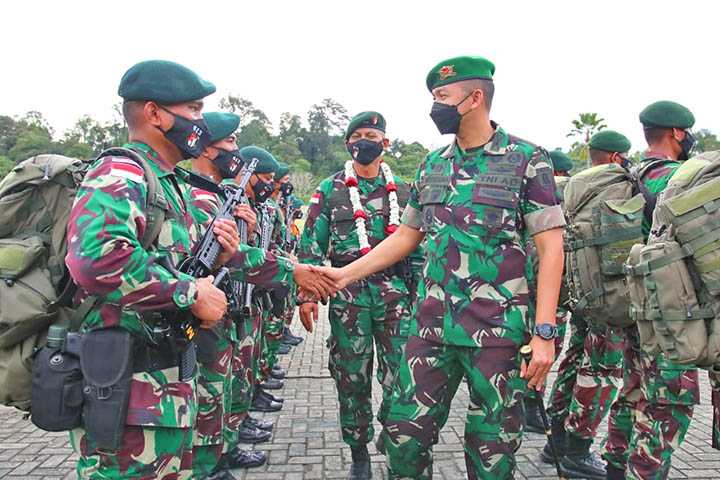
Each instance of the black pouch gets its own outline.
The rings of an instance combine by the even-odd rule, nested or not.
[[[83,379],[80,365],[79,352],[80,335],[70,333],[67,337],[67,345],[64,349],[53,348],[46,346],[37,350],[34,355],[33,364],[31,396],[31,422],[42,430],[55,432],[70,430],[81,426],[83,395]]]
[[[112,328],[92,331],[84,334],[81,346],[80,362],[84,379],[83,395],[84,399],[83,414],[83,426],[94,446],[100,450],[117,450],[120,446],[127,414],[132,376],[131,354],[133,350],[133,341],[129,332],[118,328]]]
[[[197,349],[196,355],[199,362],[207,366],[212,364],[216,360],[218,352],[217,343],[219,338],[217,333],[212,329],[199,329],[194,339]]]

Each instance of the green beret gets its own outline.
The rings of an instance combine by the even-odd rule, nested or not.
[[[305,204],[303,200],[295,196],[293,196],[291,202],[291,206],[293,209],[297,209],[301,207]]]
[[[174,62],[159,60],[151,60],[138,63],[133,66],[123,75],[118,90],[119,96],[128,101],[148,100],[168,105],[197,100],[204,98],[216,91],[215,85],[201,78],[194,72],[188,68]]]
[[[290,169],[289,165],[283,162],[278,162],[278,167],[276,171],[276,177],[278,180],[289,174]]]
[[[566,154],[559,149],[557,149],[550,152],[549,153],[553,166],[553,171],[566,172],[570,172],[574,165],[572,159]]]
[[[353,117],[347,127],[345,135],[345,140],[347,141],[355,130],[359,128],[369,128],[376,129],[384,133],[386,130],[386,122],[384,118],[380,113],[372,111],[366,111],[358,114]]]
[[[431,91],[438,87],[460,81],[472,79],[483,79],[492,80],[495,69],[494,64],[485,58],[476,56],[461,56],[448,59],[441,62],[431,69],[426,78],[427,89]]]
[[[244,162],[248,162],[255,158],[259,160],[254,173],[273,173],[277,171],[278,167],[278,163],[274,156],[269,152],[257,146],[247,146],[240,149],[239,153]]]
[[[624,153],[629,151],[631,147],[631,143],[629,139],[623,135],[613,130],[602,130],[591,137],[588,146],[592,149],[600,150],[608,152],[615,152]]]
[[[677,128],[684,129],[691,128],[695,122],[695,118],[691,111],[682,105],[671,101],[658,101],[648,106],[640,113],[639,118],[640,122],[647,128],[657,127],[666,128]]]
[[[234,113],[224,112],[209,112],[202,115],[210,131],[211,137],[211,143],[217,142],[230,136],[238,129],[240,121],[240,117]]]

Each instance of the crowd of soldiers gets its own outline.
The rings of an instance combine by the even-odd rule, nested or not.
[[[470,399],[465,430],[465,458],[469,478],[513,479],[523,428],[542,432],[540,391],[561,348],[566,324],[570,326],[570,345],[551,391],[549,412],[556,449],[546,446],[541,458],[549,464],[559,460],[566,477],[657,480],[668,476],[672,453],[682,441],[699,398],[697,370],[641,353],[636,328],[610,328],[589,324],[559,301],[563,271],[563,190],[573,162],[559,150],[551,152],[512,135],[490,119],[495,66],[486,58],[465,56],[441,61],[429,71],[425,83],[434,100],[430,116],[442,134],[455,134],[453,143],[426,156],[410,185],[394,175],[381,156],[388,145],[385,117],[371,110],[352,118],[344,134],[349,157],[343,170],[322,181],[311,198],[302,234],[295,224],[302,202],[293,196],[290,169],[260,146],[237,147],[235,133],[242,119],[229,112],[203,113],[203,101],[216,87],[182,65],[164,61],[144,61],[127,70],[118,87],[129,132],[128,148],[143,156],[159,179],[165,212],[156,242],[144,244],[154,205],[142,166],[120,154],[100,157],[86,175],[71,212],[67,267],[83,294],[100,298],[82,322],[82,331],[118,328],[131,332],[134,340],[132,382],[120,448],[111,452],[98,447],[82,427],[70,432],[80,478],[233,479],[230,470],[264,465],[264,454],[240,448],[240,444],[268,442],[274,425],[249,414],[281,410],[282,400],[267,391],[282,388],[284,373],[276,356],[302,340],[288,331],[296,306],[308,332],[318,320],[318,302],[329,300],[329,370],[337,386],[341,434],[353,457],[348,479],[372,478],[368,443],[375,441],[392,478],[432,479],[432,449],[450,413],[451,402],[461,382],[466,381]],[[649,147],[642,160],[640,183],[657,197],[692,146],[693,116],[687,108],[672,102],[656,102],[639,114]],[[201,324],[196,336],[198,373],[188,376],[153,337],[155,317],[172,310],[189,311]],[[227,267],[236,297],[215,286],[215,277],[194,278],[176,269],[209,228],[223,247],[215,268]],[[595,135],[588,144],[593,165],[616,163],[628,168],[629,140],[608,129]],[[236,208],[233,219],[215,218],[232,187],[244,189],[247,201]],[[383,395],[377,417],[384,430],[374,435],[371,389],[374,360]],[[609,414],[609,432],[602,459],[590,450],[600,422]],[[519,347],[531,346],[531,358],[522,360]],[[191,158],[192,172],[176,167]],[[646,237],[651,226],[647,218],[642,230]]]

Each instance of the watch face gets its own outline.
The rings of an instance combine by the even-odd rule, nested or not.
[[[545,339],[551,338],[553,337],[554,329],[552,325],[548,324],[541,324],[536,327],[536,331],[539,336]]]

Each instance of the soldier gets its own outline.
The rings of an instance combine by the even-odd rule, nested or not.
[[[392,385],[397,373],[410,322],[410,307],[408,299],[418,275],[422,254],[420,248],[413,248],[414,265],[404,262],[390,264],[367,279],[349,284],[330,301],[329,312],[331,334],[329,338],[329,368],[337,387],[340,410],[340,422],[343,441],[350,446],[353,461],[348,479],[366,479],[371,477],[369,454],[366,445],[375,438],[372,423],[371,385],[374,349],[377,349],[377,378],[382,387],[383,397],[377,418],[383,424],[387,416]],[[344,170],[322,181],[312,196],[305,227],[298,248],[299,261],[321,266],[328,258],[334,267],[344,266],[366,254],[399,227],[401,213],[408,201],[409,185],[394,175],[381,156],[390,143],[385,136],[386,120],[378,112],[362,112],[353,118],[346,129],[345,140],[351,159],[346,162]],[[303,323],[311,332],[313,319],[317,319],[318,305],[313,301],[305,301],[299,309]]]
[[[552,425],[552,431],[558,453],[562,456],[563,472],[570,478],[604,479],[606,475],[605,462],[590,450],[600,424],[606,416],[622,382],[623,350],[622,328],[604,327],[588,323],[578,314],[572,314],[570,321],[571,336],[568,349],[558,369],[558,375],[551,391],[548,412]],[[627,157],[631,144],[626,137],[616,131],[604,130],[591,137],[589,144],[589,152],[593,167],[615,163],[629,169]],[[553,464],[554,460],[550,444],[546,445],[540,456],[544,463]]]
[[[128,126],[130,143],[126,146],[139,154],[159,180],[159,193],[167,204],[159,236],[149,247],[142,244],[154,200],[148,198],[147,172],[134,159],[121,156],[108,156],[95,161],[85,177],[70,214],[67,265],[72,277],[84,296],[93,295],[97,301],[83,320],[81,330],[87,335],[96,331],[123,341],[92,353],[102,356],[82,360],[111,367],[123,350],[129,352],[132,375],[128,400],[110,399],[93,411],[91,399],[86,399],[85,427],[101,424],[110,428],[110,419],[118,419],[120,447],[111,451],[98,448],[94,438],[81,428],[70,432],[72,446],[79,455],[77,473],[81,479],[134,478],[167,478],[186,479],[191,477],[193,432],[197,411],[195,379],[180,372],[178,357],[173,350],[179,334],[173,331],[173,339],[167,342],[165,334],[155,335],[162,320],[160,312],[164,310],[191,311],[204,328],[211,328],[226,312],[225,294],[212,285],[213,277],[197,279],[176,271],[172,267],[188,255],[200,233],[187,207],[191,200],[177,187],[185,182],[173,172],[179,161],[198,155],[208,145],[209,133],[201,115],[203,98],[215,92],[215,86],[187,68],[172,62],[146,61],[131,67],[122,78],[118,91],[123,100],[123,114]],[[237,250],[237,231],[232,221],[223,221],[214,228],[223,245],[223,262]],[[107,395],[122,395],[120,386],[104,388]],[[171,265],[163,266],[162,257],[169,258]],[[116,406],[114,412],[102,409]]]
[[[431,69],[425,82],[435,101],[430,115],[441,133],[455,133],[455,142],[428,155],[418,170],[400,229],[362,258],[336,272],[328,269],[341,286],[394,263],[416,249],[424,239],[427,255],[415,310],[415,320],[393,389],[391,407],[381,436],[388,459],[390,478],[432,478],[431,449],[447,419],[452,399],[462,378],[467,378],[470,400],[465,433],[465,457],[469,478],[511,479],[516,465],[514,453],[520,446],[522,426],[522,399],[528,387],[536,389],[543,385],[554,358],[555,314],[563,265],[562,227],[566,224],[555,194],[555,183],[547,151],[508,134],[489,118],[494,86],[492,79],[494,65],[485,58],[464,56],[447,59]],[[537,246],[539,261],[538,289],[536,309],[529,301],[525,246],[527,236],[532,236]],[[534,354],[529,365],[521,364],[518,348],[529,341]]]
[[[699,401],[698,373],[696,369],[672,363],[662,353],[652,359],[641,350],[637,325],[624,330],[624,382],[618,398],[611,407],[608,429],[608,437],[604,457],[607,461],[607,479],[651,479],[666,478],[669,473],[672,453],[683,440],[691,421],[694,407]],[[646,201],[643,223],[643,234],[647,239],[652,222],[652,215],[657,197],[665,188],[680,163],[688,158],[696,140],[688,130],[694,125],[694,116],[687,108],[674,102],[660,101],[648,106],[639,114],[648,147],[637,170],[638,186]]]

